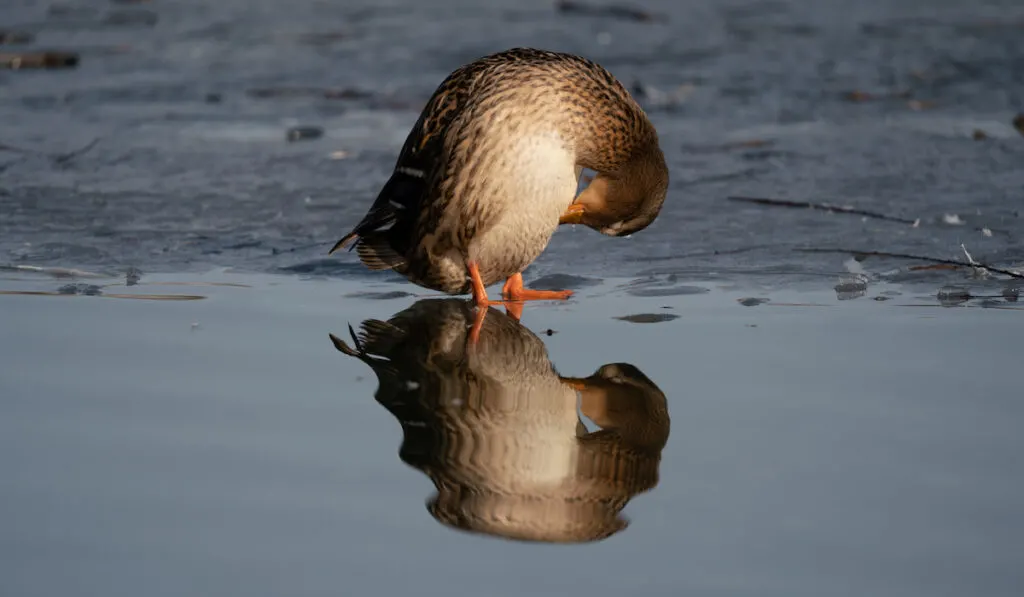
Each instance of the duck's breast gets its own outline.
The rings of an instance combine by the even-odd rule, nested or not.
[[[523,270],[543,252],[558,226],[559,218],[574,199],[577,186],[575,158],[562,139],[551,131],[516,138],[502,144],[502,153],[484,175],[486,181],[479,185],[479,195],[466,199],[488,202],[488,222],[468,244],[468,257],[479,264],[481,275],[487,285],[503,280]]]

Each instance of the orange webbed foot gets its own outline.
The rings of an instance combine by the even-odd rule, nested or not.
[[[522,274],[516,274],[507,280],[503,288],[502,293],[503,298],[510,301],[551,300],[566,300],[572,296],[573,291],[569,290],[552,291],[550,290],[538,290],[526,289],[523,285]]]
[[[522,317],[522,304],[511,304],[500,301],[492,301],[488,298],[485,287],[479,272],[478,265],[471,261],[468,265],[472,286],[472,293],[476,308],[476,315],[468,338],[470,346],[475,346],[479,341],[480,334],[487,312],[491,306],[504,304],[509,315],[517,321]]]
[[[569,290],[554,291],[546,290],[533,290],[524,288],[521,274],[516,274],[507,280],[502,291],[504,301],[491,301],[487,296],[485,287],[480,276],[477,264],[470,261],[468,268],[472,283],[472,294],[477,310],[468,340],[470,345],[476,345],[479,341],[480,332],[488,309],[493,305],[505,305],[508,315],[517,321],[521,319],[523,311],[523,302],[533,300],[565,300],[572,296],[573,291]]]
[[[561,290],[557,291],[549,290],[534,290],[523,288],[516,292],[510,292],[507,296],[503,295],[507,300],[514,301],[549,300],[566,300],[573,295],[573,290]]]

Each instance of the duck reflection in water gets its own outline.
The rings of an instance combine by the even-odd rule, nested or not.
[[[370,365],[379,380],[376,398],[400,423],[403,431],[400,459],[429,476],[438,491],[428,502],[428,510],[436,520],[453,528],[516,540],[567,543],[599,540],[625,529],[629,521],[619,513],[633,496],[657,486],[661,453],[670,433],[665,394],[635,366],[621,363],[604,365],[587,378],[562,377],[555,369],[540,338],[512,318],[494,308],[484,320],[477,345],[467,343],[475,316],[473,304],[459,299],[424,299],[386,321],[363,321],[359,336],[349,327],[354,347],[331,334],[335,348]],[[580,412],[600,429],[590,432],[581,420]]]

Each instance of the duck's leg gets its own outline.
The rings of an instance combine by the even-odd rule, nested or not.
[[[502,291],[503,298],[512,301],[547,300],[564,300],[569,298],[574,292],[570,290],[555,291],[545,290],[533,290],[524,288],[523,281],[521,273],[517,273],[508,279],[505,284]]]
[[[466,264],[470,274],[472,286],[472,295],[477,308],[473,325],[470,332],[469,339],[470,344],[474,345],[478,342],[480,333],[490,302],[487,296],[486,290],[479,272],[478,266],[475,262],[471,261]]]

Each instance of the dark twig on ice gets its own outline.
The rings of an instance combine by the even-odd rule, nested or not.
[[[48,154],[35,150],[31,150],[8,145],[0,143],[0,151],[6,151],[20,154],[28,156],[36,156],[47,157],[53,161],[55,165],[62,166],[79,157],[92,149],[99,143],[100,139],[95,138],[84,146],[71,152],[55,154]]]
[[[824,203],[813,203],[809,202],[766,198],[735,196],[729,196],[728,200],[771,206],[812,209],[825,211],[833,213],[842,213],[907,224],[914,225],[917,221],[846,206],[841,206]]]
[[[916,227],[921,223],[919,219],[912,220],[848,206],[842,206],[825,203],[814,203],[801,201],[767,198],[736,196],[728,196],[728,200],[771,206],[818,210],[833,213],[842,213],[893,222],[907,224]],[[1003,234],[1009,234],[1004,230],[998,230],[985,227],[974,227],[974,229],[981,232],[986,236],[991,236],[996,233]]]
[[[31,155],[36,152],[0,143],[0,151],[4,151],[26,155]]]
[[[852,254],[856,256],[892,258],[923,261],[932,263],[964,267],[971,267],[1005,275],[1017,279],[1024,279],[1024,274],[1010,270],[992,266],[972,260],[966,263],[959,261],[915,255],[877,251],[870,251],[834,248],[798,248],[794,251],[809,253],[821,253]]]
[[[99,138],[95,138],[84,146],[76,150],[70,152],[51,156],[56,165],[64,165],[89,151],[98,144],[100,140]]]
[[[353,88],[292,87],[285,86],[255,88],[245,91],[248,96],[257,99],[281,99],[310,97],[337,100],[352,100],[372,98],[373,94],[369,91]]]
[[[641,22],[651,22],[662,18],[645,10],[619,5],[612,5],[604,6],[587,4],[571,0],[558,0],[555,7],[561,13],[595,16],[602,16]]]

